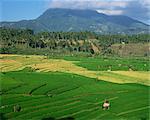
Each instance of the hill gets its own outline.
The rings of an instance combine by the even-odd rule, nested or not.
[[[149,34],[127,35],[100,35],[90,32],[84,31],[86,32],[46,32],[34,33],[34,31],[29,29],[21,30],[23,29],[21,29],[0,28],[0,38],[1,46],[0,53],[27,54],[40,54],[44,55],[45,54],[49,55],[51,54],[52,56],[58,54],[58,55],[69,54],[85,54],[89,56],[94,55],[104,55],[135,56],[149,56],[149,40],[150,36]]]
[[[106,15],[93,10],[84,10],[68,9],[52,8],[54,9],[49,9],[47,10],[41,15],[37,18],[33,20],[23,20],[16,22],[1,22],[0,25],[2,27],[21,28],[25,28],[32,29],[37,32],[46,31],[57,31],[55,32],[62,31],[66,31],[64,32],[71,31],[86,31],[86,30],[102,34],[130,34],[147,33],[149,25],[147,25],[139,21],[133,19],[129,17],[120,15],[114,16]]]

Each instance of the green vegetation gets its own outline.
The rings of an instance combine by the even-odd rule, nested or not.
[[[23,70],[29,72],[34,72],[32,71],[41,72],[57,72],[55,71],[71,73],[80,75],[92,78],[96,78],[99,80],[103,80],[116,83],[137,83],[146,85],[150,85],[149,82],[148,72],[149,68],[148,60],[147,58],[131,59],[112,58],[110,57],[100,58],[88,57],[90,58],[80,57],[68,57],[70,56],[62,57],[55,57],[55,60],[52,56],[51,60],[50,58],[46,56],[28,55],[15,55],[1,54],[0,57],[1,67],[0,65],[1,72],[5,72]],[[115,61],[116,62],[118,63],[116,65]]]
[[[25,30],[20,29],[2,28],[1,26],[0,31],[0,38],[1,46],[0,53],[27,54],[47,54],[51,55],[62,54],[68,54],[78,52],[90,55],[92,54],[97,55],[117,55],[121,56],[125,55],[122,53],[127,53],[126,57],[127,56],[149,56],[148,44],[147,44],[149,41],[150,35],[146,34],[132,35],[100,35],[90,32],[86,31],[80,32],[43,32],[34,34],[34,31],[33,31],[29,29],[25,29]],[[138,50],[139,47],[134,50],[132,48],[138,44],[139,42],[141,47],[142,45],[142,49],[140,49],[140,53],[136,54],[139,49]],[[127,46],[131,44],[133,44],[133,46],[129,48],[123,49],[126,45]],[[119,44],[118,49],[114,49],[113,46],[114,45],[118,44],[117,45]],[[122,50],[121,53],[118,51]],[[135,51],[135,53],[132,52]]]
[[[150,35],[146,34],[132,35],[100,35],[86,31],[84,32],[48,32],[34,33],[34,31],[27,29],[22,29],[0,28],[0,40],[1,44],[0,55],[0,78],[1,76],[0,83],[0,119],[4,120],[7,119],[15,120],[30,119],[36,120],[53,119],[61,120],[66,119],[89,120],[93,119],[100,120],[98,119],[107,120],[148,120],[150,107],[149,104],[149,96],[148,96],[150,87],[149,78],[149,39]],[[111,108],[107,111],[102,110],[101,105],[106,98],[111,102]],[[13,111],[14,106],[21,106],[21,112],[16,112]],[[37,56],[32,54],[45,55],[43,56]],[[24,54],[22,55],[13,55],[15,54]],[[125,56],[121,58],[120,56]],[[139,58],[135,56],[140,56]],[[26,55],[31,54],[33,55]]]
[[[61,58],[65,60],[71,61],[75,61],[74,64],[75,64],[82,67],[89,69],[87,70],[106,71],[108,70],[115,71],[119,70],[124,71],[132,70],[137,71],[149,71],[150,67],[149,66],[149,59],[141,58],[123,58],[107,57],[99,57],[95,58],[89,57],[90,58],[84,57],[74,57],[67,56],[63,57],[59,57],[57,58]]]
[[[116,84],[102,81],[98,81],[95,79],[85,77],[73,74],[63,73],[57,72],[41,73],[31,72],[28,67],[27,69],[16,72],[9,72],[1,73],[1,106],[0,110],[2,114],[0,115],[4,118],[13,120],[20,119],[32,119],[34,120],[46,118],[55,118],[59,119],[64,118],[74,118],[78,120],[82,120],[101,119],[105,120],[112,119],[118,120],[123,119],[123,120],[128,119],[137,120],[148,119],[149,115],[148,112],[150,108],[148,98],[149,88],[150,87],[136,84]],[[107,111],[101,110],[101,105],[104,99],[110,100],[111,104],[111,109]],[[21,112],[13,112],[13,106],[17,104],[21,106]]]

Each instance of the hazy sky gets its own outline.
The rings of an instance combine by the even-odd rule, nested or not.
[[[24,19],[34,19],[36,18],[43,13],[46,9],[51,8],[62,8],[81,9],[93,9],[105,14],[112,15],[125,15],[133,18],[139,20],[148,24],[150,24],[150,0],[0,0],[0,21],[16,21]]]

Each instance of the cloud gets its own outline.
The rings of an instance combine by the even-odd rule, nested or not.
[[[105,0],[107,1],[95,0],[51,0],[50,5],[49,7],[52,8],[65,8],[80,9],[96,9],[110,7],[108,8],[119,7],[125,7],[127,3],[124,1],[109,1]]]
[[[79,9],[93,9],[98,11],[99,12],[104,13],[110,15],[126,15],[133,18],[143,21],[150,24],[149,15],[150,17],[150,0],[51,0],[49,6],[51,8],[62,8]]]
[[[150,14],[150,2],[146,0],[140,0],[138,1],[130,1],[126,7],[122,9],[124,11],[123,14],[129,16],[133,18],[144,22],[150,24],[150,16],[149,18]]]
[[[97,10],[97,12],[102,13],[109,15],[122,15],[123,13],[123,11],[121,10]]]

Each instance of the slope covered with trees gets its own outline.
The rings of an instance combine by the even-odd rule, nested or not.
[[[149,41],[150,35],[146,34],[130,35],[101,35],[91,32],[87,31],[79,32],[46,32],[34,33],[34,31],[29,29],[19,29],[5,28],[1,27],[0,30],[0,36],[1,48],[0,52],[3,53],[9,53],[30,54],[44,54],[65,52],[68,53],[79,52],[83,52],[91,54],[104,54],[102,55],[109,54],[114,54],[114,51],[113,46],[116,45],[127,45],[132,44],[136,45],[138,43],[143,44],[147,44]],[[146,53],[149,51],[145,51]]]

